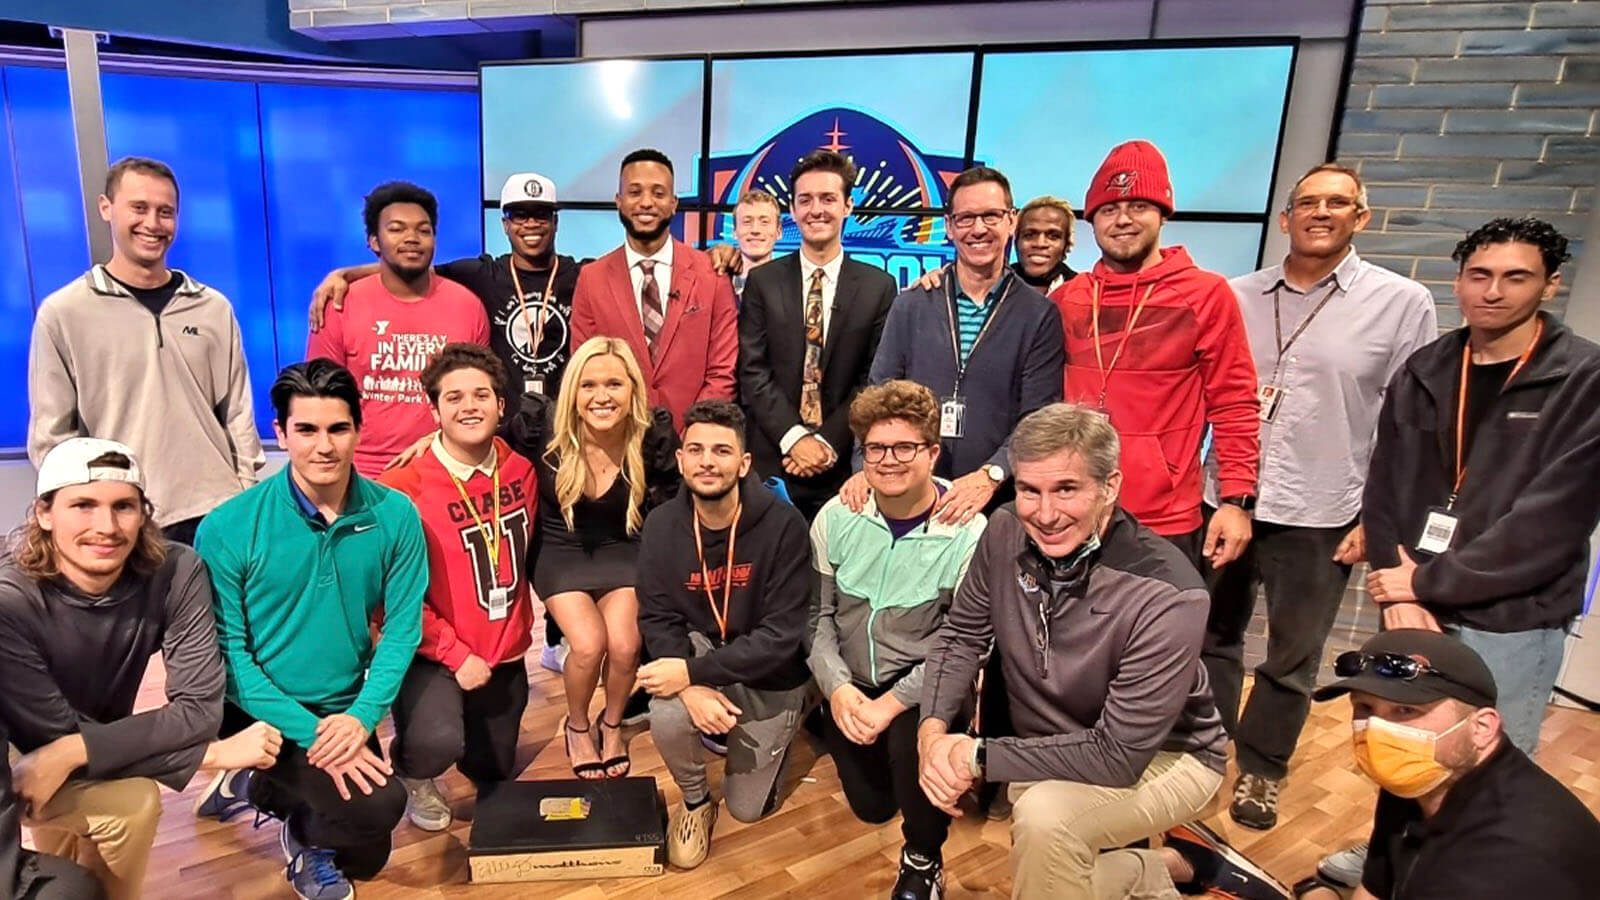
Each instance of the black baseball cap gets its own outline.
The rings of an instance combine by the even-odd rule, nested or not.
[[[1492,673],[1477,653],[1454,637],[1426,629],[1397,629],[1380,633],[1366,642],[1357,653],[1361,654],[1359,671],[1314,691],[1313,698],[1322,702],[1357,690],[1397,703],[1423,704],[1445,699],[1453,699],[1478,707],[1494,707],[1497,700],[1497,689]],[[1424,667],[1410,679],[1393,672],[1378,659],[1386,654],[1421,663]]]

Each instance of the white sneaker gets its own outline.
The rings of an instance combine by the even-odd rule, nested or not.
[[[451,825],[453,818],[449,804],[440,792],[433,779],[402,779],[407,791],[406,815],[413,825],[422,830],[432,832],[443,831]]]
[[[565,661],[570,651],[570,646],[564,637],[557,646],[545,646],[541,652],[540,663],[542,667],[558,674],[563,673]]]
[[[1364,841],[1345,849],[1325,856],[1318,862],[1317,871],[1320,876],[1347,888],[1354,888],[1360,885],[1369,847],[1368,842]]]

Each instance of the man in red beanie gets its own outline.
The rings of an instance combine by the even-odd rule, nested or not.
[[[1259,443],[1256,371],[1235,296],[1223,276],[1198,268],[1184,247],[1161,247],[1160,231],[1175,207],[1165,158],[1153,144],[1138,139],[1115,146],[1094,176],[1083,207],[1103,257],[1090,269],[1050,294],[1062,314],[1066,348],[1064,399],[1106,410],[1122,441],[1122,505],[1143,524],[1183,549],[1195,564],[1219,567],[1237,558],[1251,538]],[[1203,518],[1200,445],[1209,423],[1219,464],[1220,506],[1208,522]]]

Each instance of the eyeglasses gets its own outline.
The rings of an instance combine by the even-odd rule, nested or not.
[[[1328,211],[1332,213],[1341,213],[1350,211],[1357,208],[1358,204],[1355,198],[1340,196],[1330,196],[1324,197],[1308,196],[1295,199],[1291,205],[1293,211],[1307,213],[1316,211],[1319,206],[1325,205]]]
[[[866,462],[871,463],[879,463],[885,459],[886,454],[892,454],[894,460],[903,463],[912,461],[928,444],[921,442],[898,442],[893,444],[869,443],[863,445],[863,455]]]
[[[516,208],[503,211],[503,217],[514,224],[521,224],[531,221],[552,221],[555,214],[554,208]]]
[[[1412,681],[1424,674],[1433,675],[1449,680],[1448,676],[1428,664],[1411,657],[1393,653],[1366,654],[1356,649],[1339,654],[1334,661],[1334,673],[1341,678],[1353,677],[1369,670],[1383,678],[1404,681]]]
[[[1003,210],[989,210],[975,213],[967,212],[950,215],[951,224],[957,228],[964,230],[970,228],[980,220],[986,227],[995,227],[999,225],[1011,214],[1012,210],[1007,209]]]

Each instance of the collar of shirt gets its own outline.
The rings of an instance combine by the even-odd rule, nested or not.
[[[1273,275],[1263,293],[1270,294],[1282,288],[1295,293],[1310,294],[1324,288],[1332,282],[1336,282],[1340,291],[1348,294],[1360,270],[1361,260],[1352,246],[1333,271],[1303,292],[1302,292],[1287,281],[1283,264],[1274,267]]]
[[[837,285],[844,255],[841,248],[828,262],[821,265],[814,263],[801,251],[800,260],[803,279],[803,287],[808,289],[815,272],[819,269],[823,271],[825,284]]]
[[[958,300],[964,300],[976,306],[981,306],[985,311],[992,310],[994,302],[1002,293],[1008,284],[1011,278],[1016,277],[1009,269],[1002,272],[1001,276],[990,288],[982,304],[969,296],[965,290],[956,274],[954,266],[951,266],[948,277],[954,279],[955,295]]]
[[[329,523],[318,507],[299,487],[291,473],[285,473],[291,494],[295,501],[298,508],[307,519],[316,524],[327,526]]]
[[[490,453],[481,464],[475,466],[464,463],[456,459],[447,452],[443,445],[441,436],[436,434],[430,446],[430,451],[450,475],[463,484],[469,481],[473,475],[480,472],[491,479],[497,466],[497,450],[492,445]]]
[[[648,256],[643,255],[637,251],[628,243],[624,243],[625,258],[630,271],[638,271],[638,264],[642,261],[647,259],[655,261],[659,266],[665,266],[669,271],[673,264],[673,255],[674,241],[669,238],[658,250]],[[657,277],[661,274],[658,270]]]

